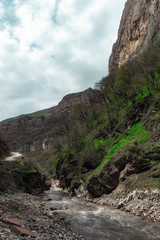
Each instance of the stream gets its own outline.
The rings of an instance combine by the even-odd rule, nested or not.
[[[130,213],[123,212],[119,210],[110,208],[106,206],[99,206],[95,204],[86,202],[79,199],[75,197],[70,197],[64,193],[62,189],[55,186],[52,186],[50,190],[46,191],[46,194],[50,201],[47,201],[45,208],[47,210],[57,212],[70,224],[70,229],[82,235],[85,240],[160,240],[160,223],[155,223],[148,220],[143,220],[139,217],[134,216]],[[61,210],[62,206],[65,206],[66,210]]]

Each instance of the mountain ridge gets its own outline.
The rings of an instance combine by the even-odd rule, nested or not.
[[[28,147],[33,144],[32,137],[35,142],[40,139],[40,143],[38,143],[37,147],[41,145],[42,141],[50,136],[43,136],[45,131],[50,131],[54,127],[58,126],[62,122],[71,114],[74,108],[80,104],[87,103],[92,105],[101,101],[102,99],[101,91],[89,88],[84,91],[68,94],[60,101],[58,105],[53,107],[32,113],[28,114],[24,114],[16,117],[4,120],[0,123],[0,131],[5,138],[12,151],[19,150],[25,152],[25,151],[29,152],[32,147]],[[23,141],[23,145],[29,145],[23,148],[22,143],[19,138],[20,142],[19,144],[17,138],[22,137]],[[36,133],[39,137],[37,138],[35,137]],[[39,134],[39,131],[42,131],[42,134]],[[35,131],[36,132],[32,132],[32,130]],[[43,128],[44,125],[44,130]]]

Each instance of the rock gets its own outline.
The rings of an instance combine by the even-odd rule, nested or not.
[[[67,210],[68,208],[66,207],[68,206],[62,205],[60,209],[61,210]]]
[[[12,224],[17,226],[21,226],[21,223],[19,219],[15,218],[6,218],[2,219],[2,221],[3,223]]]
[[[4,231],[3,230],[2,226],[1,228],[0,226],[0,232]]]
[[[103,169],[101,173],[96,177],[92,177],[89,181],[88,186],[87,184],[87,189],[88,191],[92,197],[99,197],[103,194],[105,194],[109,193],[115,189],[118,186],[119,182],[119,177],[120,173],[117,167],[113,164],[107,163],[105,167]]]
[[[11,231],[15,233],[16,235],[23,236],[30,236],[34,238],[38,237],[36,236],[38,235],[32,232],[27,229],[20,227],[19,227],[15,225],[12,225],[11,223],[10,227]]]
[[[120,177],[120,181],[124,181],[126,178],[128,176],[132,174],[136,173],[136,169],[131,165],[133,164],[128,163],[123,171],[121,172]]]
[[[116,42],[113,47],[109,62],[109,72],[111,72],[124,63],[129,59],[132,59],[139,54],[144,50],[148,48],[160,38],[160,0],[128,0],[125,5],[125,8],[122,16],[118,34],[118,38]]]

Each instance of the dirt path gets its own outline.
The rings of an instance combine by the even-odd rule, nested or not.
[[[23,155],[18,152],[11,152],[11,156],[8,157],[0,161],[8,161],[6,162],[10,161],[14,161],[18,158],[23,157],[21,156]]]

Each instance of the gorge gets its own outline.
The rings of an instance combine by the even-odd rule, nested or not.
[[[18,163],[23,171],[30,175],[36,170],[42,176],[59,180],[59,188],[53,184],[51,189],[44,195],[48,200],[43,201],[42,205],[38,205],[40,209],[50,216],[55,217],[57,213],[71,223],[71,230],[76,232],[86,239],[118,239],[122,240],[143,239],[160,240],[160,229],[159,225],[160,219],[160,125],[160,44],[159,40],[160,32],[160,0],[128,0],[125,5],[118,33],[118,38],[113,47],[109,62],[109,74],[96,83],[95,89],[90,88],[82,92],[70,94],[64,97],[60,103],[56,106],[33,113],[20,116],[0,122],[0,131],[5,141],[0,141],[1,159],[9,156],[11,151],[21,152],[23,156]],[[98,235],[87,232],[93,222],[93,227],[100,229]],[[20,171],[18,166],[13,166],[16,173]],[[75,237],[71,239],[83,239],[80,235]],[[80,232],[77,229],[78,224],[82,226]],[[0,180],[4,185],[3,178],[2,173]],[[123,213],[116,209],[120,209],[129,213]],[[63,194],[62,189],[68,194]],[[97,223],[96,218],[99,220],[100,224]],[[132,213],[138,217],[133,217]],[[124,219],[128,219],[129,224]],[[10,173],[13,170],[11,166]],[[105,229],[107,225],[109,230]]]

